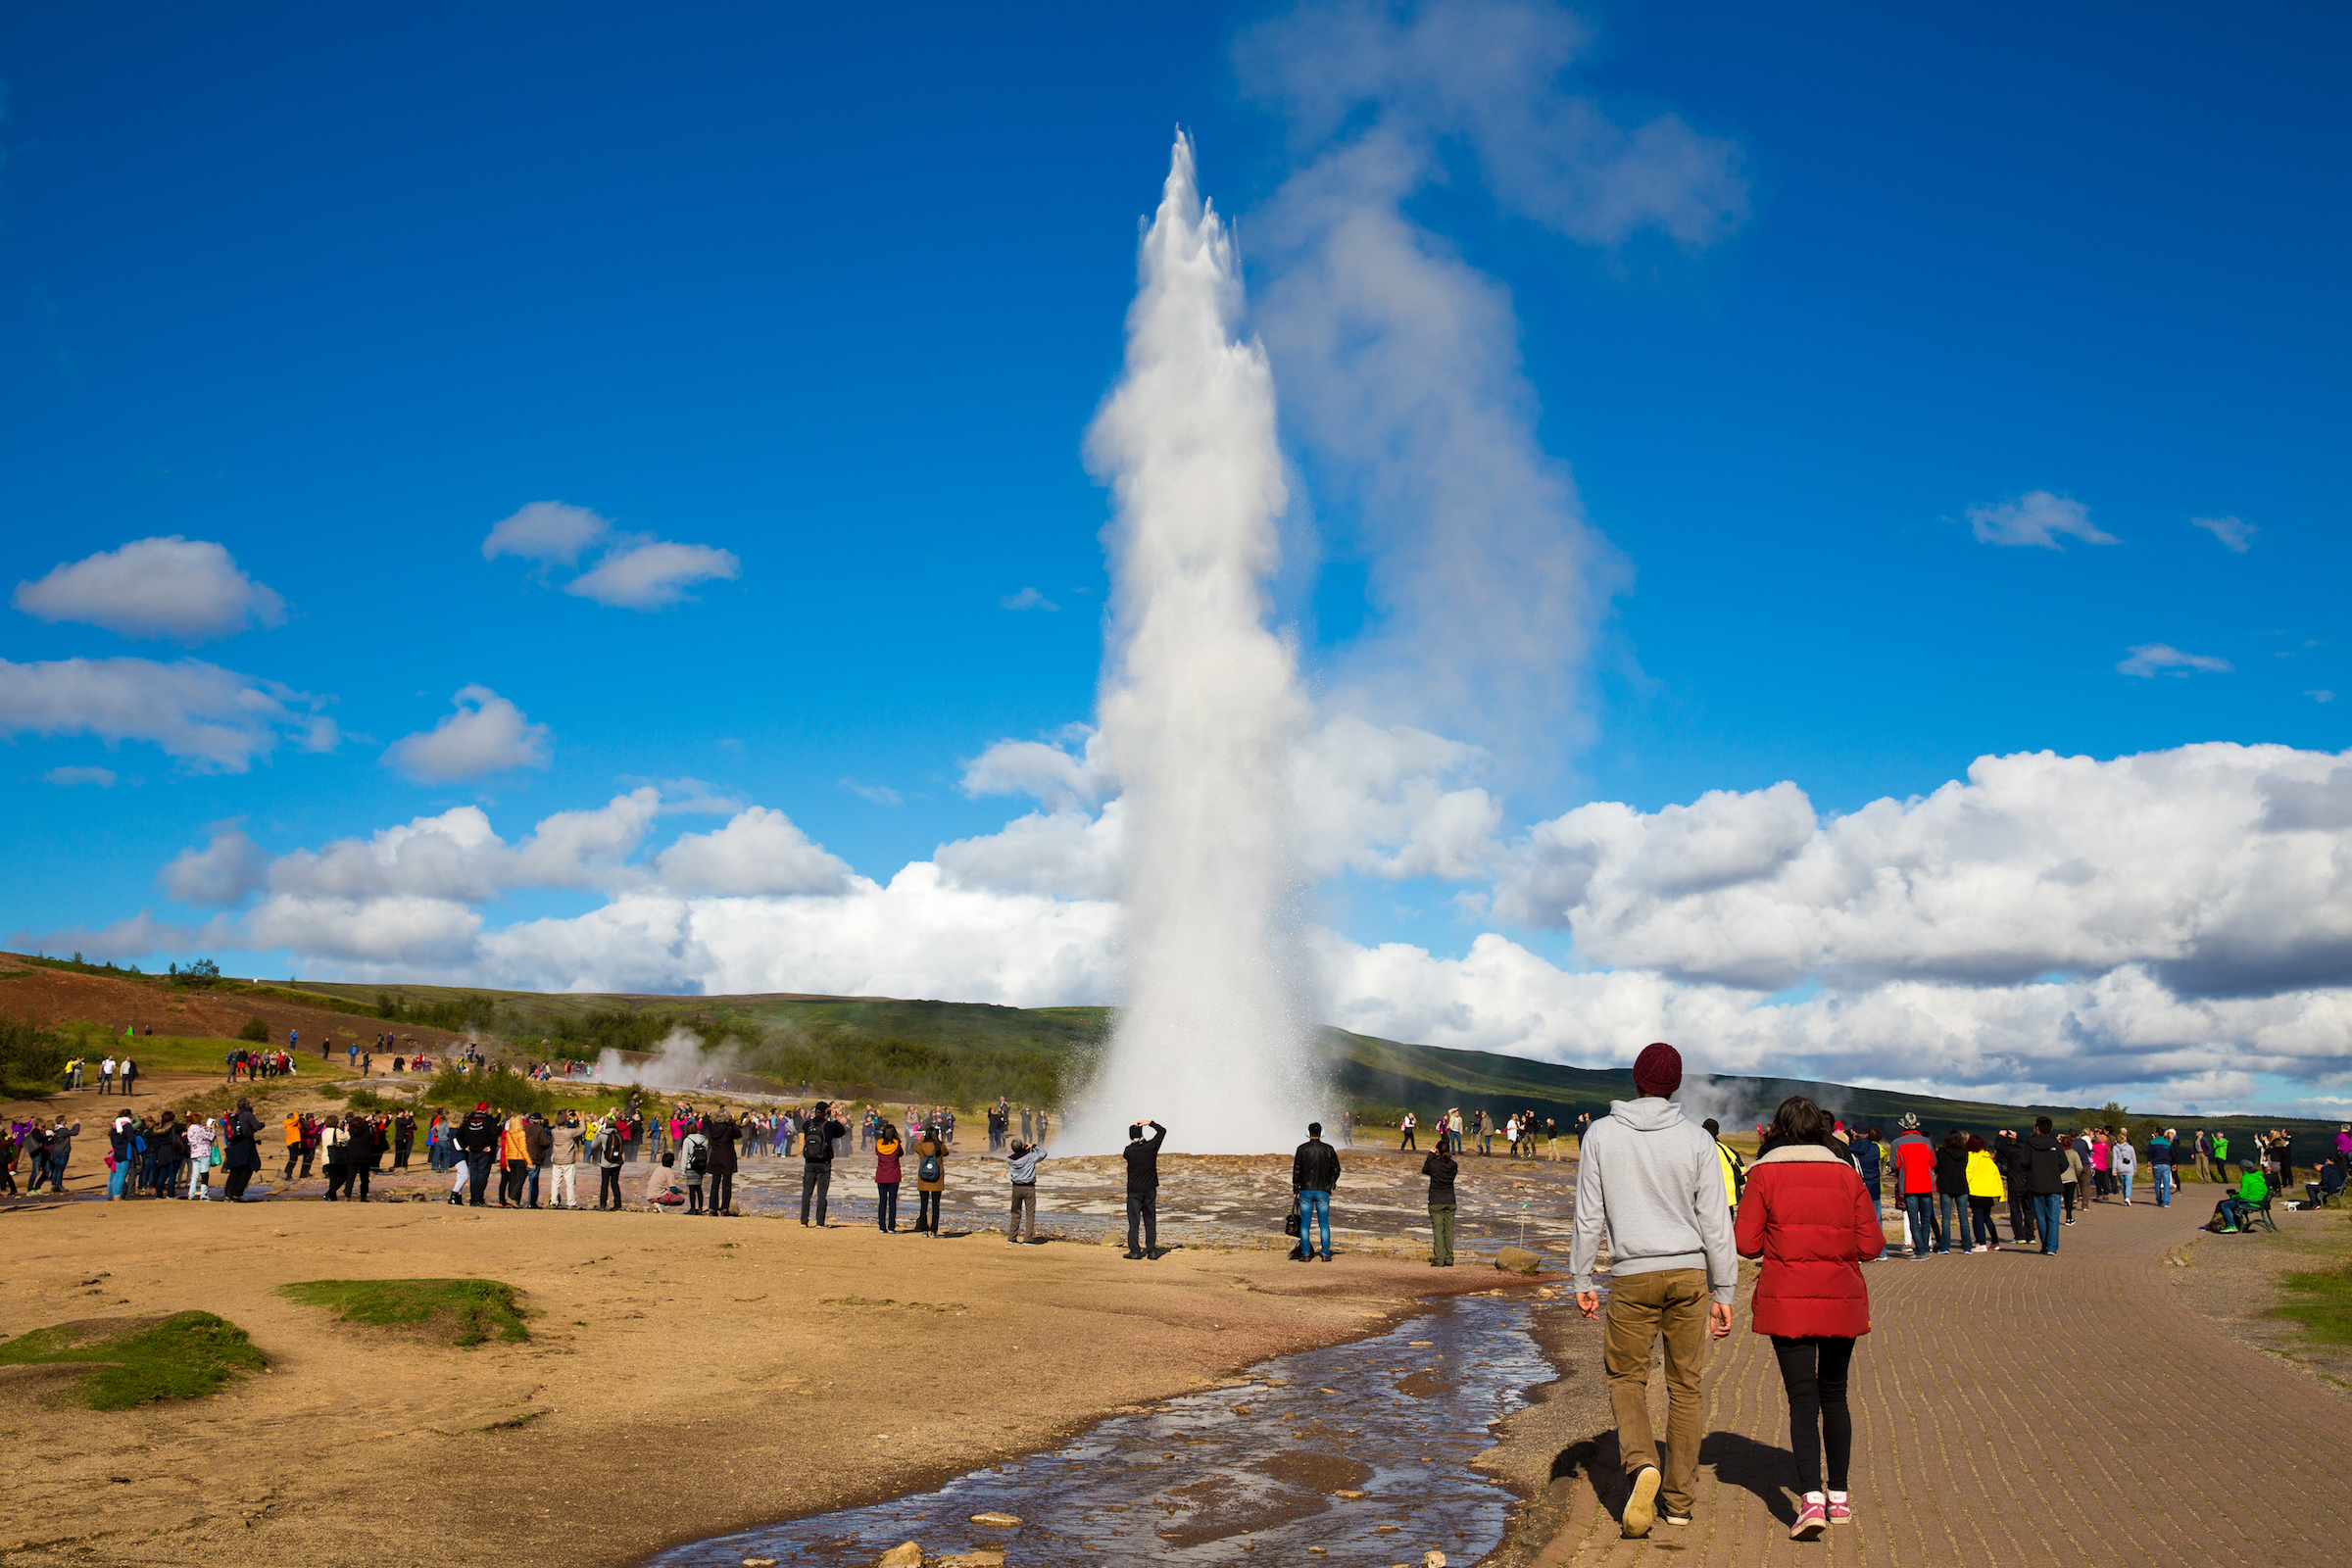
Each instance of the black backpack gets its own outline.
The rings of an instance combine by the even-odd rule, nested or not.
[[[687,1169],[690,1174],[703,1174],[707,1172],[709,1149],[707,1142],[698,1142],[693,1147],[687,1156]]]

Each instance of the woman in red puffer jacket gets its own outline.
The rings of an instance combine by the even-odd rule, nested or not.
[[[1751,1165],[1736,1219],[1735,1238],[1740,1255],[1763,1259],[1751,1304],[1753,1331],[1772,1337],[1790,1409],[1791,1441],[1803,1495],[1792,1538],[1816,1540],[1830,1524],[1852,1520],[1847,1482],[1853,1439],[1845,1387],[1855,1341],[1870,1330],[1868,1294],[1859,1263],[1884,1251],[1885,1241],[1875,1204],[1856,1172],[1831,1146],[1833,1119],[1812,1101],[1798,1095],[1781,1103],[1765,1142],[1766,1152]],[[1823,1450],[1827,1446],[1828,1490],[1823,1489]]]

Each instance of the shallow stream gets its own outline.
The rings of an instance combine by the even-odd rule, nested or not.
[[[1456,1566],[1477,1561],[1499,1542],[1512,1496],[1468,1466],[1491,1444],[1488,1426],[1524,1404],[1524,1393],[1553,1376],[1528,1330],[1537,1301],[1513,1296],[1453,1298],[1375,1338],[1276,1358],[1252,1367],[1248,1385],[1171,1398],[1150,1410],[1106,1419],[1065,1446],[966,1475],[929,1493],[689,1544],[651,1558],[651,1568],[737,1568],[747,1557],[773,1558],[780,1568],[866,1568],[891,1547],[912,1540],[930,1556],[1002,1548],[1010,1567],[1311,1561],[1355,1565],[1416,1564],[1434,1547]],[[1015,1515],[1022,1524],[999,1530],[969,1522],[983,1512]]]

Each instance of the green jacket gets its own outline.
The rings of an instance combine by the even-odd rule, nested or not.
[[[2212,1141],[2212,1158],[2217,1162],[2226,1161],[2229,1148],[2229,1141],[2226,1135],[2216,1133]]]
[[[2258,1205],[2266,1201],[2269,1196],[2269,1190],[2266,1180],[2258,1168],[2248,1167],[2241,1177],[2238,1196],[2245,1202]]]

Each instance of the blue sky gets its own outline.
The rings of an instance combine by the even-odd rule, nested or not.
[[[0,494],[9,586],[145,538],[215,542],[283,608],[198,643],[0,610],[0,660],[196,660],[283,689],[284,721],[224,767],[6,696],[5,929],[155,961],[208,950],[270,971],[444,974],[545,984],[729,983],[735,968],[659,974],[553,957],[502,968],[465,947],[264,944],[242,920],[261,885],[217,907],[169,896],[158,869],[230,821],[271,858],[476,805],[505,841],[651,782],[675,806],[632,842],[630,865],[757,803],[876,884],[1026,809],[966,777],[989,748],[1091,720],[1103,636],[1105,500],[1080,439],[1119,368],[1139,218],[1155,204],[1174,126],[1196,135],[1204,190],[1236,222],[1254,298],[1281,298],[1286,191],[1366,124],[1412,114],[1438,169],[1396,204],[1425,246],[1508,305],[1492,391],[1581,498],[1590,595],[1547,700],[1371,714],[1487,749],[1439,787],[1490,791],[1494,861],[1474,876],[1335,862],[1313,907],[1338,940],[1463,964],[1489,936],[1570,974],[1643,973],[1673,987],[1958,986],[1988,1006],[2040,948],[2020,938],[1922,970],[1845,951],[1784,972],[1635,942],[1613,915],[1514,903],[1541,824],[1596,802],[1641,815],[1792,782],[1820,818],[1936,791],[1982,757],[2047,751],[2102,761],[2208,743],[2293,748],[2304,761],[2250,760],[2233,800],[2329,779],[2352,708],[2340,601],[2345,569],[2347,26],[2340,9],[1973,10],[1965,17],[1656,4],[1577,11],[1587,34],[1535,109],[1575,101],[1621,128],[1672,121],[1717,179],[1708,220],[1543,219],[1497,184],[1494,149],[1386,76],[1320,130],[1250,75],[1269,22],[1320,72],[1327,42],[1442,20],[1574,28],[1551,9],[1029,8],[1016,16],[592,8],[17,8],[0,20]],[[1304,438],[1276,612],[1326,695],[1393,614],[1378,564],[1412,517],[1367,518],[1346,451]],[[574,571],[482,550],[492,525],[539,501],[591,510],[623,555],[638,535],[726,552],[733,568],[649,610],[564,592]],[[478,686],[545,727],[540,764],[418,780],[386,760]],[[2287,1025],[2206,1015],[2086,1055],[2080,1082],[2232,1089],[2190,1058]],[[2238,981],[2174,981],[2178,933],[2100,959],[2056,943],[2034,983],[2119,984],[2148,972],[2171,998],[2253,995]],[[469,905],[487,930],[612,907],[611,878],[512,879]],[[2352,1073],[2342,1042],[2266,1054],[2263,1070],[2324,1096]],[[2295,970],[2295,1029],[2328,1034],[2345,978],[2331,956]],[[1462,1040],[1582,1058],[1617,1049],[1550,1026]],[[2034,1049],[2018,1035],[1952,1072],[2015,1084]],[[1086,998],[975,970],[970,989],[1028,1001]],[[1269,315],[1287,439],[1301,384]],[[1435,1039],[1437,1010],[1348,1013]],[[2302,922],[2333,930],[2342,891],[2328,887]]]

